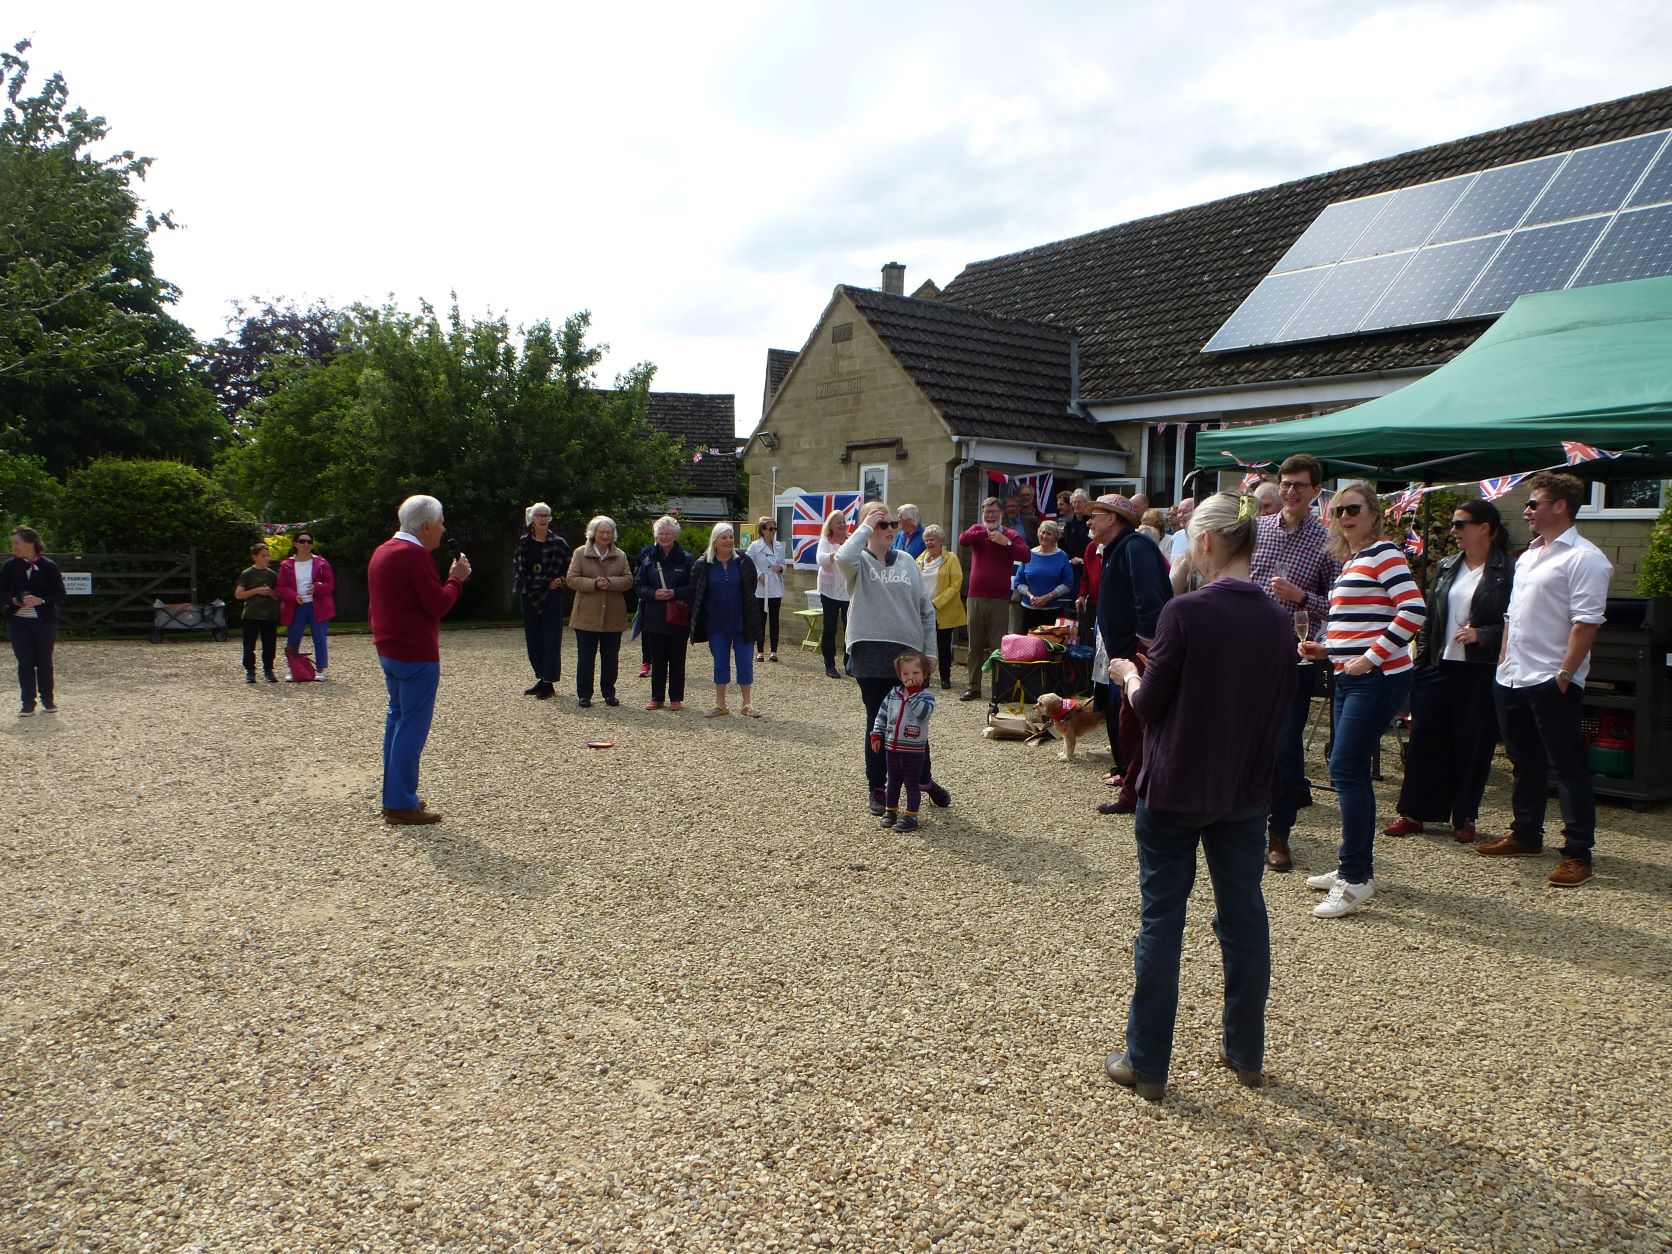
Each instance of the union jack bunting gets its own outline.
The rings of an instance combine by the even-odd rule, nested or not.
[[[1479,488],[1483,500],[1491,502],[1503,496],[1512,490],[1533,472],[1523,472],[1519,473],[1479,480]]]
[[[1265,481],[1263,474],[1257,470],[1252,470],[1247,473],[1240,482],[1240,491],[1246,493],[1252,491]]]
[[[1238,465],[1248,470],[1263,470],[1273,466],[1272,462],[1245,462],[1227,450],[1220,450],[1221,455],[1230,459]],[[1209,428],[1204,427],[1204,431]]]
[[[1415,511],[1427,489],[1418,484],[1412,483],[1397,496],[1389,507],[1389,511],[1395,519],[1402,518],[1405,514]]]
[[[1425,539],[1414,529],[1409,529],[1405,538],[1404,549],[1407,554],[1420,557],[1425,552]]]
[[[1562,445],[1567,466],[1577,465],[1587,461],[1617,458],[1620,454],[1575,441],[1563,440]]]
[[[836,510],[842,510],[847,515],[850,526],[857,523],[861,495],[857,492],[801,494],[792,508],[790,534],[790,543],[794,568],[802,570],[817,571],[817,549],[826,517]]]

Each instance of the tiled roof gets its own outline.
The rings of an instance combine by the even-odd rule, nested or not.
[[[1095,401],[1442,364],[1473,341],[1490,319],[1207,355],[1199,350],[1327,204],[1672,126],[1672,87],[1535,120],[1350,168],[1116,226],[967,266],[944,290],[941,302],[1080,328],[1080,396]]]
[[[1070,328],[1008,318],[943,303],[842,285],[837,293],[846,295],[957,436],[1098,448],[1119,448],[1104,427],[1069,411],[1072,333]]]
[[[735,402],[732,394],[696,394],[651,391],[648,415],[650,423],[689,450],[682,469],[690,484],[689,495],[731,497],[735,495],[737,482],[737,439],[735,435]],[[701,461],[691,461],[690,456],[701,452]]]
[[[794,350],[776,349],[768,348],[767,353],[765,384],[762,412],[768,407],[797,359],[798,353]]]

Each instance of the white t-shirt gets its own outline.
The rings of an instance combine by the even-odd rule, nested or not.
[[[312,602],[313,596],[313,558],[304,561],[299,559],[294,562],[294,568],[296,579],[298,601],[302,603]]]
[[[1466,661],[1465,646],[1455,639],[1455,631],[1469,623],[1473,597],[1480,583],[1485,567],[1484,561],[1480,567],[1470,570],[1465,559],[1459,562],[1459,569],[1453,580],[1448,597],[1447,626],[1448,638],[1441,656],[1443,660]]]

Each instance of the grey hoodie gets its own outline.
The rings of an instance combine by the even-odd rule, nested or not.
[[[850,600],[846,638],[849,645],[863,641],[894,643],[917,649],[931,659],[937,658],[936,616],[930,593],[911,555],[892,548],[881,562],[868,551],[867,542],[873,530],[869,523],[859,526],[836,553],[836,564],[847,580]]]

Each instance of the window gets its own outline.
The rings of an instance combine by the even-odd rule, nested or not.
[[[887,500],[888,478],[888,463],[863,464],[859,470],[859,490],[862,502],[872,500]]]
[[[832,325],[832,343],[839,343],[851,341],[853,337],[853,324],[849,322]]]
[[[1595,483],[1591,485],[1590,499],[1581,517],[1602,514],[1626,518],[1655,518],[1667,500],[1672,489],[1672,480],[1648,478]]]

